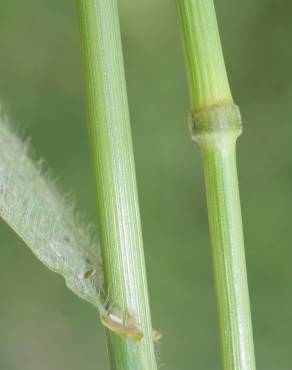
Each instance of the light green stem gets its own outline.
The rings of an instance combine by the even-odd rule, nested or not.
[[[191,100],[192,111],[190,120],[193,139],[198,142],[203,157],[210,229],[213,254],[213,259],[219,315],[221,342],[224,370],[255,370],[255,365],[252,330],[244,248],[240,202],[236,166],[236,140],[241,132],[241,120],[239,109],[234,105],[230,91],[223,58],[213,0],[177,0],[179,5],[183,28],[183,34],[190,80]]]
[[[216,104],[231,102],[232,98],[226,72],[217,23],[213,0],[177,0],[180,12],[184,37],[186,58],[190,90],[191,104],[194,111],[199,111]]]
[[[219,307],[220,326],[222,345],[224,369],[253,370],[253,351],[249,310],[249,299],[246,281],[245,259],[243,245],[243,237],[242,232],[235,158],[235,146],[236,134],[231,133],[226,135],[216,134],[201,144],[204,166],[211,237],[213,246],[214,269]]]
[[[235,147],[237,138],[241,132],[239,110],[234,106],[227,106],[199,114],[194,117],[194,136],[200,147],[202,154],[204,167],[209,219],[211,238],[213,249],[213,258],[217,297],[219,309],[220,331],[224,370],[255,370],[255,365],[247,279],[244,248],[240,202],[237,176]]]
[[[96,177],[96,186],[99,216],[99,227],[106,288],[108,296],[108,312],[114,315],[124,323],[124,329],[114,324],[118,321],[112,321],[112,331],[108,331],[109,344],[112,369],[119,370],[157,370],[152,337],[152,329],[149,306],[141,229],[136,184],[135,171],[125,80],[118,12],[117,0],[78,0],[82,46],[87,94],[92,155]],[[141,333],[143,338],[134,338],[129,335],[129,331],[134,325]]]

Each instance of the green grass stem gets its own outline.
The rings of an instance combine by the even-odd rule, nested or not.
[[[180,12],[184,37],[188,76],[190,89],[191,103],[193,111],[201,111],[213,105],[233,102],[232,98],[224,62],[213,1],[209,0],[177,0]]]
[[[133,153],[123,60],[117,1],[113,0],[78,0],[78,8],[88,105],[91,145],[96,181],[96,188],[99,218],[99,228],[107,296],[107,316],[103,318],[104,324],[112,330],[107,330],[112,368],[118,370],[157,370],[154,352],[144,259]]]
[[[219,315],[222,353],[224,370],[255,370],[255,365],[252,330],[246,269],[242,223],[236,164],[236,141],[241,132],[241,119],[239,109],[233,102],[230,91],[220,41],[213,0],[177,0],[181,18],[191,94],[191,130],[193,139],[198,143],[202,154],[205,176],[209,221],[212,245],[214,269]]]

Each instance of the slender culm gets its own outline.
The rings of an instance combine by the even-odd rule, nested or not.
[[[117,2],[116,0],[77,0],[78,6],[88,105],[92,156],[96,178],[96,188],[99,218],[99,228],[107,295],[105,313],[101,320],[107,328],[109,347],[112,369],[119,370],[157,370],[153,346],[152,333],[143,250],[133,154],[123,61]]]
[[[248,289],[238,183],[237,177],[235,145],[237,139],[241,132],[241,119],[238,107],[234,104],[231,94],[226,72],[219,35],[213,0],[177,0],[180,12],[187,65],[191,100],[191,108],[190,121],[192,138],[198,143],[202,154],[205,176],[208,210],[213,256],[214,271],[219,312],[222,354],[224,370],[255,370],[254,351]]]

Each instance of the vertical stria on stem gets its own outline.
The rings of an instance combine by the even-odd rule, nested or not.
[[[110,312],[116,319],[111,324],[109,316],[102,319],[106,326],[112,329],[107,331],[112,369],[119,370],[157,370],[152,337],[152,329],[149,306],[141,229],[129,115],[117,4],[117,0],[78,0],[81,37],[88,105],[91,149],[96,179],[96,188],[99,218],[99,227],[106,287]],[[127,327],[137,329],[137,336],[127,335]],[[122,328],[117,319],[121,320],[124,330]],[[114,329],[119,326],[119,330]]]
[[[219,35],[213,0],[177,0],[180,12],[188,73],[191,102],[191,111],[190,120],[192,137],[199,145],[202,154],[205,177],[208,210],[217,298],[219,315],[222,354],[224,370],[255,370],[255,365],[252,330],[245,259],[241,212],[236,165],[236,141],[241,132],[241,119],[238,107],[234,104],[231,94],[226,72]]]

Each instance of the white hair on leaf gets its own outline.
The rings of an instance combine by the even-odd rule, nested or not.
[[[0,110],[0,215],[3,219],[21,238],[36,256],[50,269],[61,275],[65,278],[66,284],[72,291],[80,297],[90,302],[102,311],[102,304],[99,293],[103,285],[103,275],[98,243],[96,238],[92,238],[93,233],[81,223],[75,214],[73,204],[61,195],[48,175],[44,175],[41,161],[34,163],[28,154],[29,152],[27,142],[23,142],[10,128],[7,117]],[[94,271],[94,275],[90,279],[85,277],[88,271]]]
[[[104,291],[103,274],[100,252],[97,238],[92,237],[93,233],[91,228],[83,224],[75,214],[73,203],[60,193],[48,174],[48,170],[44,175],[42,160],[35,162],[29,157],[28,140],[24,141],[17,136],[10,127],[8,120],[0,109],[0,216],[20,237],[40,261],[44,263],[48,268],[64,277],[67,287],[80,297],[91,303],[99,310],[101,321],[105,327],[119,335],[128,337],[136,341],[142,339],[143,335],[135,318],[135,314],[127,310],[124,314],[113,302],[109,302],[109,291]],[[153,331],[153,341],[160,341],[161,334],[157,331]]]

